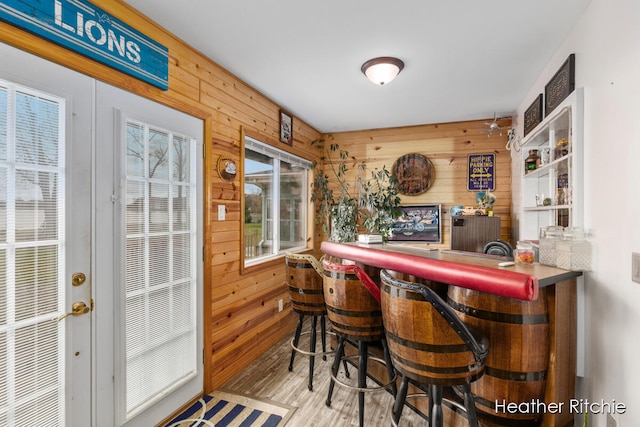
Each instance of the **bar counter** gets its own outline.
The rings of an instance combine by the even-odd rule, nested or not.
[[[433,250],[416,246],[393,244],[372,244],[323,242],[320,249],[325,254],[376,268],[393,270],[436,282],[473,290],[499,297],[506,297],[524,302],[537,301],[540,292],[546,298],[549,324],[548,331],[549,350],[543,403],[549,408],[562,404],[564,411],[545,411],[542,416],[541,426],[565,427],[573,425],[573,416],[568,409],[570,402],[575,396],[576,346],[576,279],[583,273],[564,270],[535,263],[531,265],[518,264],[501,268],[498,263],[505,262],[505,258],[473,253],[444,250]],[[503,425],[499,423],[487,425]]]

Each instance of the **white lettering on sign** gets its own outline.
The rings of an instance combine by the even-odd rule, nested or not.
[[[136,64],[141,62],[140,47],[135,41],[126,39],[124,35],[118,35],[111,28],[105,27],[102,22],[109,24],[109,18],[105,15],[99,18],[99,22],[92,19],[85,19],[85,17],[81,12],[77,12],[75,26],[69,24],[63,21],[63,9],[61,1],[55,0],[54,19],[55,24],[67,31],[78,35],[87,39],[96,45],[100,46],[107,45],[107,49],[111,52],[115,52],[122,57]]]

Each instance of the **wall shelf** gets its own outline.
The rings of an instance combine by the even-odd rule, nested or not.
[[[582,139],[583,117],[583,89],[579,88],[573,92],[522,141],[521,162],[522,166],[521,193],[521,210],[519,240],[535,240],[539,238],[540,229],[552,225],[583,227],[583,210],[582,206],[583,190],[583,143]],[[529,150],[538,150],[539,155],[548,151],[548,160],[533,171],[526,171],[524,163],[529,154]],[[537,206],[535,202],[541,198],[551,198],[551,206]],[[569,142],[561,150],[557,142],[565,139]]]

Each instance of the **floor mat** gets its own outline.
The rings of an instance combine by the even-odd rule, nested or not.
[[[168,423],[164,427],[283,427],[296,408],[259,398],[255,398],[241,394],[223,390],[217,390],[210,394],[206,395]]]

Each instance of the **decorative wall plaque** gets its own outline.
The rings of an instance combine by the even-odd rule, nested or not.
[[[421,154],[412,153],[402,156],[396,160],[392,168],[392,172],[398,181],[398,190],[400,194],[414,196],[426,192],[432,185],[435,178],[435,170],[430,160]]]
[[[219,175],[221,179],[227,182],[231,182],[235,179],[237,171],[236,165],[235,161],[222,155],[218,158],[217,165],[217,170]]]
[[[571,54],[552,78],[545,87],[545,117],[549,115],[575,88],[575,54]]]
[[[543,107],[543,96],[541,93],[536,99],[524,113],[524,137],[532,130],[542,121],[543,115],[542,111]]]

